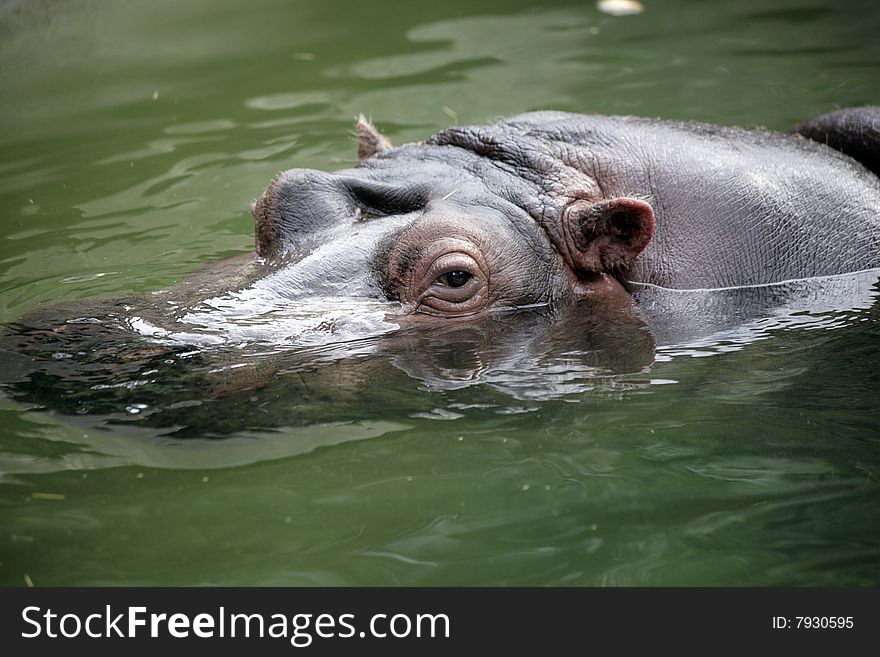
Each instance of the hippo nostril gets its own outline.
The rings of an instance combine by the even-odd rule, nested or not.
[[[421,210],[425,207],[430,198],[430,190],[426,185],[417,184],[394,185],[372,181],[352,178],[345,181],[345,187],[352,198],[362,210],[371,215],[387,215],[404,214]]]
[[[259,256],[269,258],[282,254],[304,235],[325,227],[328,221],[345,214],[340,208],[342,196],[336,188],[334,175],[323,172],[306,169],[293,169],[280,173],[254,203],[253,212],[255,227],[255,248]]]
[[[429,198],[429,189],[423,184],[392,184],[364,179],[351,175],[334,174],[308,169],[292,169],[281,173],[255,202],[252,209],[255,225],[255,249],[260,257],[271,258],[281,255],[325,231],[340,225],[364,222],[375,217],[410,213],[424,208]]]

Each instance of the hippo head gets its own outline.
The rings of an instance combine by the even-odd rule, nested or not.
[[[639,372],[654,361],[655,342],[622,281],[628,266],[653,238],[654,216],[646,201],[603,192],[595,180],[557,154],[548,155],[515,120],[488,127],[447,129],[423,143],[394,148],[365,121],[359,122],[359,166],[332,173],[297,168],[281,173],[253,205],[257,252],[219,261],[166,290],[117,299],[73,301],[30,313],[0,336],[0,366],[16,398],[41,401],[69,411],[149,423],[196,435],[247,426],[275,426],[351,417],[353,399],[359,414],[387,408],[384,390],[398,390],[394,403],[404,414],[431,411],[437,402],[418,393],[427,389],[471,404],[473,386],[519,400],[575,396],[600,384],[616,390],[615,375]]]
[[[868,291],[860,284],[856,297],[872,299],[877,252],[876,177],[820,147],[782,136],[627,117],[601,117],[537,111],[491,125],[448,128],[423,142],[394,147],[364,119],[358,125],[358,166],[332,173],[298,169],[282,172],[254,204],[256,252],[218,261],[167,289],[119,299],[71,301],[30,313],[0,334],[0,373],[16,397],[79,413],[109,413],[114,422],[131,415],[196,435],[239,428],[358,418],[396,408],[407,417],[434,413],[441,399],[467,409],[490,393],[518,399],[577,398],[584,392],[645,383],[638,374],[655,361],[657,346],[686,354],[695,343],[701,356],[721,336],[723,351],[749,337],[743,326],[754,316],[758,332],[767,330],[766,318],[793,316],[796,323],[824,297],[853,309],[852,296],[822,277],[866,269]],[[797,219],[812,216],[830,199],[846,201],[853,214],[838,221],[816,221],[808,232]],[[811,184],[820,178],[839,182],[839,194]]]
[[[254,204],[256,253],[274,266],[265,284],[286,297],[341,295],[398,301],[400,318],[461,318],[525,307],[569,304],[629,307],[630,299],[622,281],[627,267],[651,240],[655,226],[651,205],[637,198],[606,196],[595,179],[584,173],[579,164],[546,153],[542,143],[530,137],[528,126],[510,122],[489,126],[446,129],[423,142],[395,148],[362,117],[358,124],[358,167],[333,173],[293,168],[280,174]]]

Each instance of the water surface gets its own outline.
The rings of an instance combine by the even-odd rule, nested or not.
[[[647,289],[636,291],[657,344],[622,366],[613,346],[566,334],[538,313],[505,319],[510,325],[429,336],[381,330],[381,308],[333,309],[284,315],[297,339],[283,350],[252,344],[260,325],[231,317],[235,338],[205,351],[168,343],[173,354],[130,353],[129,370],[41,380],[25,396],[8,389],[0,404],[0,583],[48,585],[301,585],[877,585],[880,580],[880,322],[876,274],[868,273],[765,290],[676,293]],[[279,170],[293,166],[333,169],[354,164],[353,119],[363,111],[398,144],[423,138],[441,128],[537,109],[636,114],[784,130],[807,117],[840,106],[880,103],[880,11],[874,2],[787,1],[649,2],[643,15],[611,18],[587,2],[320,2],[45,1],[0,4],[0,323],[60,302],[149,292],[170,285],[201,265],[253,249],[249,204]],[[326,334],[329,320],[341,321],[342,341]],[[553,343],[532,344],[517,329]]]

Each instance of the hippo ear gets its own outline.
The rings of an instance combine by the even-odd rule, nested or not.
[[[388,138],[381,134],[363,114],[358,116],[357,127],[357,156],[359,162],[380,152],[392,148],[392,145]]]
[[[566,246],[575,268],[586,273],[607,272],[627,267],[649,243],[654,233],[654,215],[651,206],[644,201],[627,197],[619,197],[593,202],[582,199],[575,200],[564,210],[562,220]]]

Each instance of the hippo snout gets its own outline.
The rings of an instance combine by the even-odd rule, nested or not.
[[[311,169],[292,169],[283,172],[277,176],[255,202],[252,209],[255,225],[255,248],[259,257],[270,258],[282,254],[304,237],[352,220],[354,211],[349,194],[345,190],[344,180],[338,175]]]

